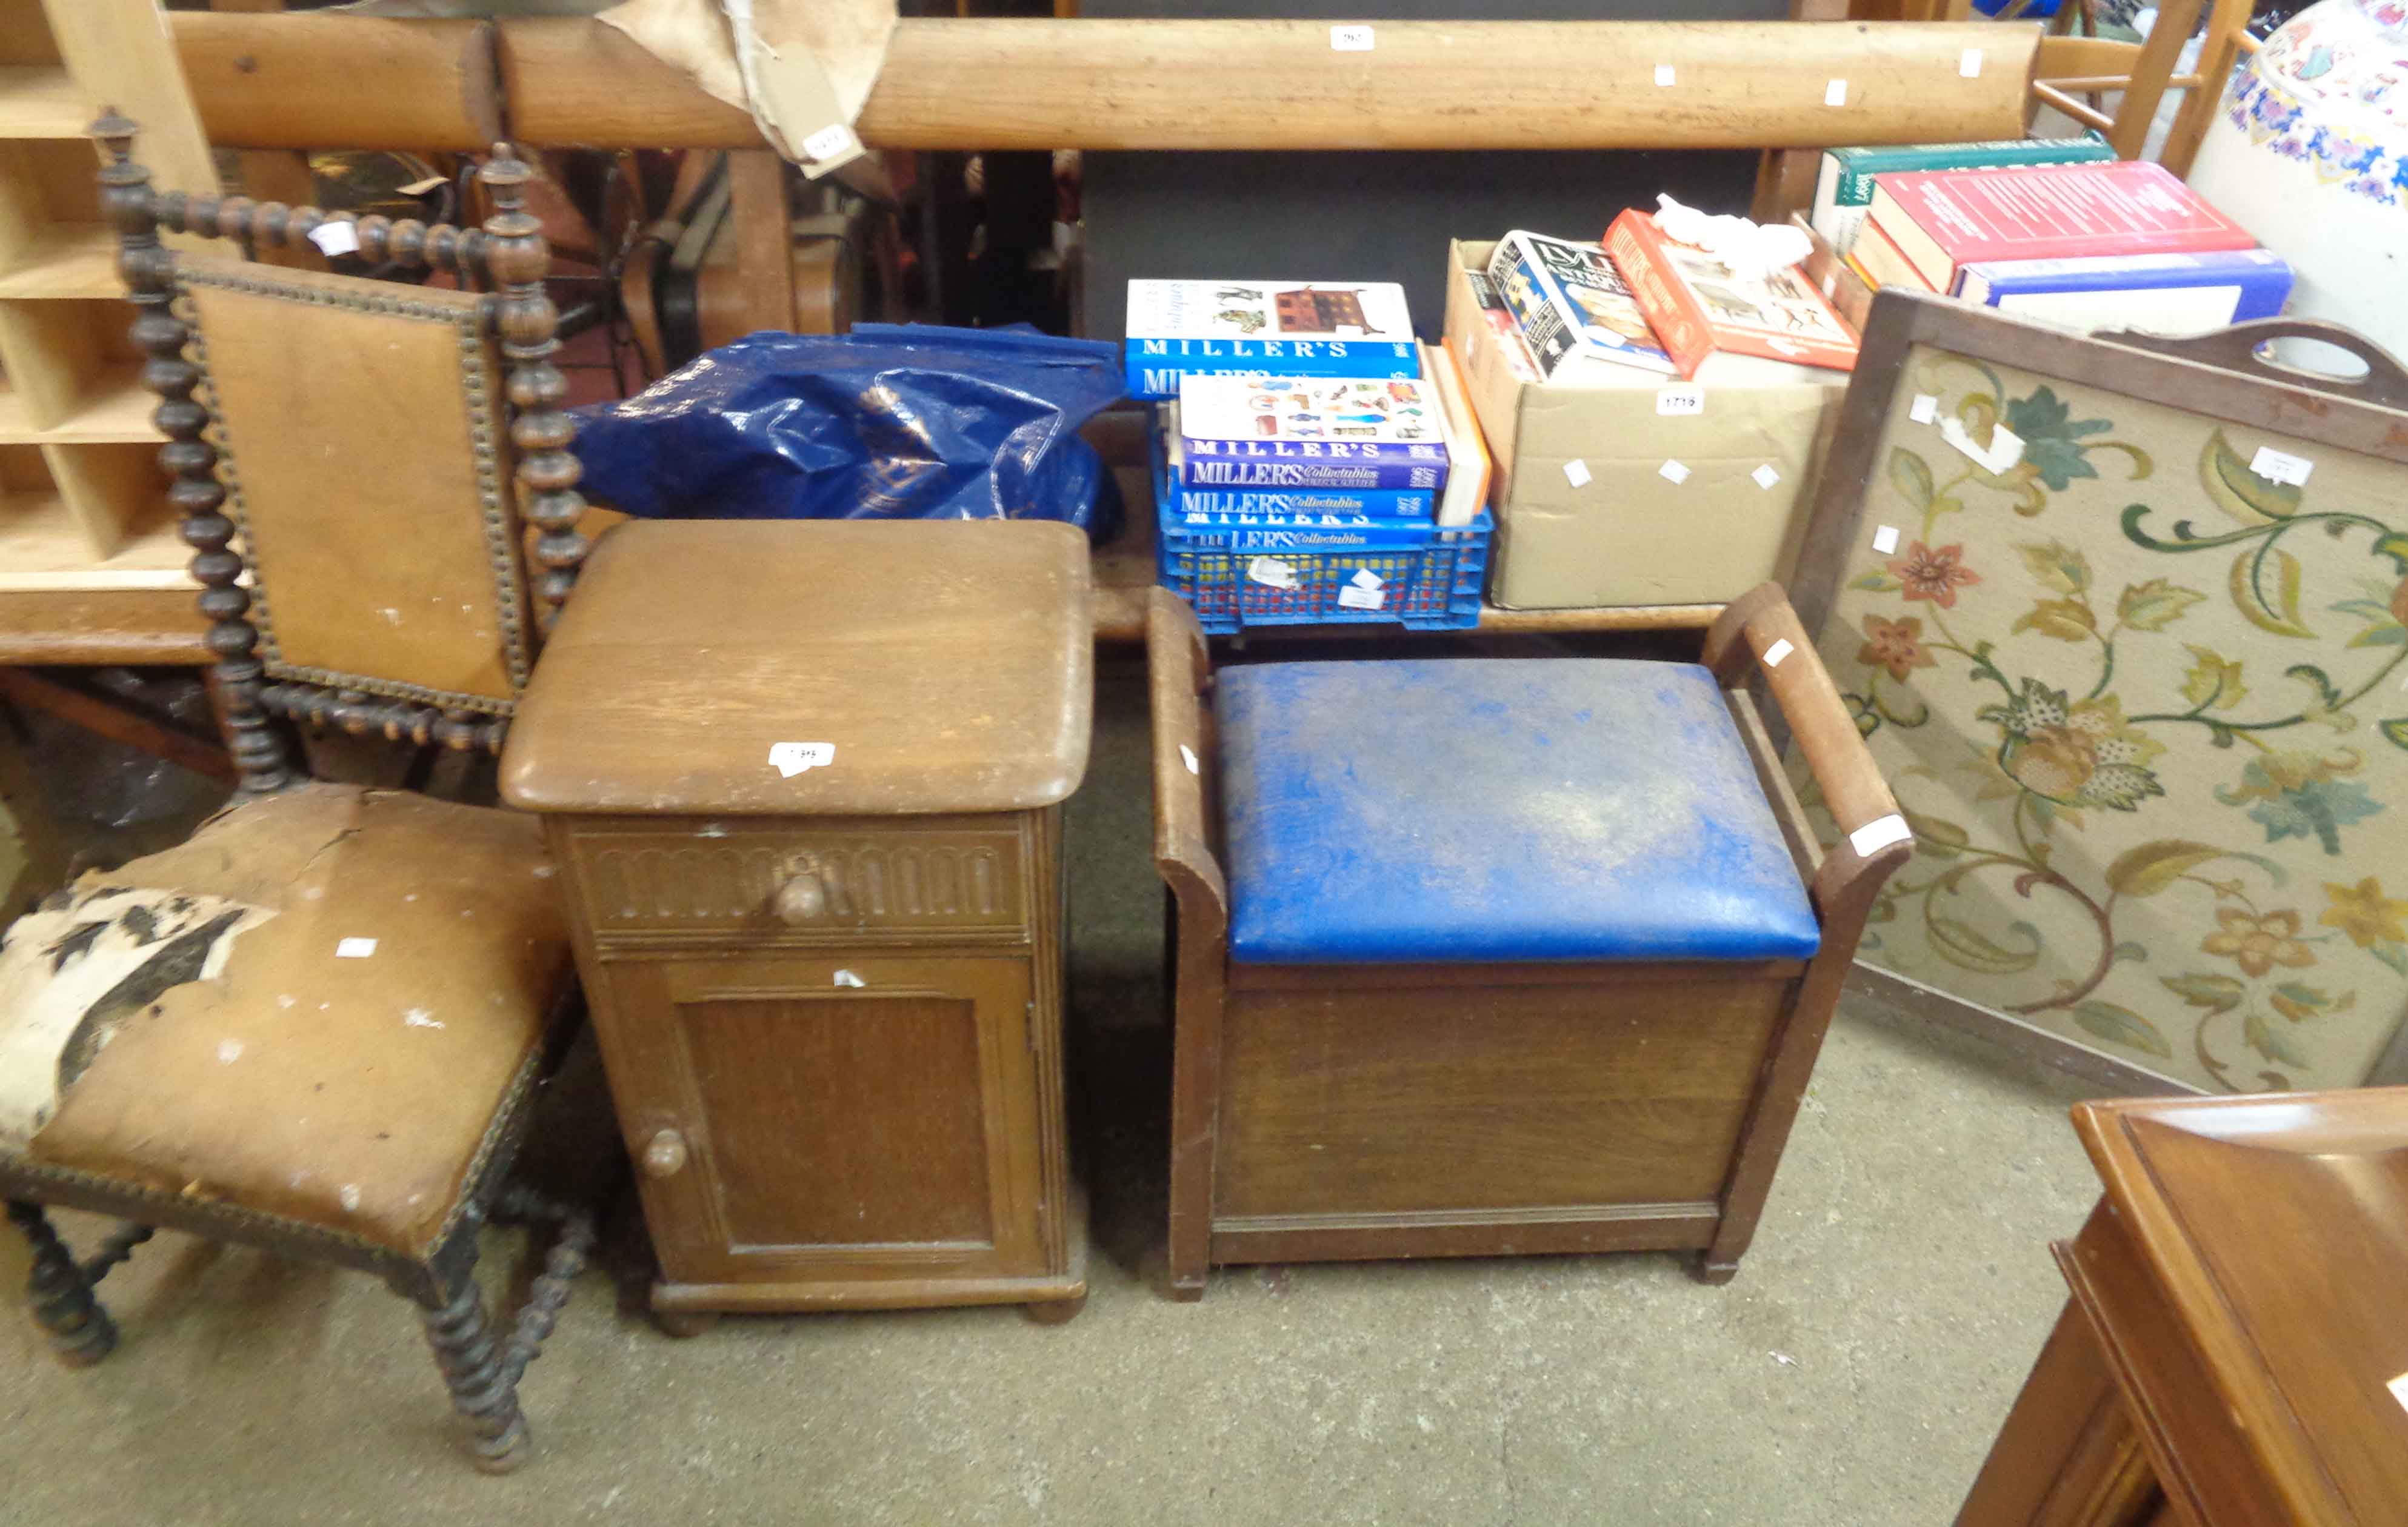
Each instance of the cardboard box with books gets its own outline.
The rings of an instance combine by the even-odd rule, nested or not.
[[[1460,364],[1494,465],[1490,503],[1498,520],[1489,599],[1508,609],[1720,603],[1791,570],[1802,532],[1807,495],[1849,374],[1727,356],[1745,379],[1689,381],[1637,365],[1577,363],[1576,374],[1535,382],[1485,307],[1508,300],[1491,276],[1498,242],[1454,240],[1449,247],[1444,342]]]

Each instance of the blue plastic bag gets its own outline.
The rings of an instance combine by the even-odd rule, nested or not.
[[[922,325],[858,324],[846,335],[807,335],[761,331],[710,351],[630,399],[580,409],[576,445],[589,498],[636,517],[737,519],[1054,519],[1078,525],[1098,541],[1117,531],[1122,506],[1112,476],[1077,429],[1124,394],[1117,346],[1015,330],[980,330]]]

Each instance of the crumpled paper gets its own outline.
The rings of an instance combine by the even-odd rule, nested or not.
[[[853,162],[866,151],[852,129],[883,64],[897,17],[896,0],[624,0],[596,17],[693,78],[706,93],[751,112],[770,145],[815,179]]]
[[[1739,280],[1760,285],[1774,273],[1800,263],[1811,253],[1812,241],[1804,232],[1788,224],[1759,224],[1741,216],[1709,214],[1683,204],[1669,194],[1659,194],[1656,223],[1669,240],[1704,250],[1728,267]]]

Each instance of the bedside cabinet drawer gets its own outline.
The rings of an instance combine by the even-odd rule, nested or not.
[[[759,823],[695,819],[555,819],[555,845],[570,866],[596,943],[679,935],[743,935],[761,941],[857,939],[865,934],[1025,937],[1029,925],[1028,846],[1021,818],[981,818]]]

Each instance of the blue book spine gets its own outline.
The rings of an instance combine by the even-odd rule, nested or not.
[[[2292,267],[2269,250],[2247,250],[1975,263],[1960,275],[1960,290],[1990,306],[2000,306],[2003,298],[2066,293],[2142,293],[2209,287],[2236,289],[2235,307],[2226,324],[2279,315],[2294,283]],[[2147,310],[2132,315],[2145,326]]]
[[[1315,521],[1331,515],[1344,519],[1428,521],[1434,518],[1436,496],[1434,492],[1376,490],[1329,492],[1308,489],[1266,491],[1232,491],[1172,486],[1167,503],[1180,518],[1223,516],[1288,518]]]
[[[1413,343],[1364,340],[1251,339],[1165,339],[1132,336],[1125,341],[1125,381],[1131,396],[1147,399],[1176,398],[1182,376],[1273,376],[1417,379],[1420,375],[1419,352]]]
[[[1334,445],[1277,440],[1229,442],[1182,437],[1181,478],[1188,488],[1366,492],[1405,491],[1429,494],[1445,487],[1449,463],[1442,447],[1388,443]]]

